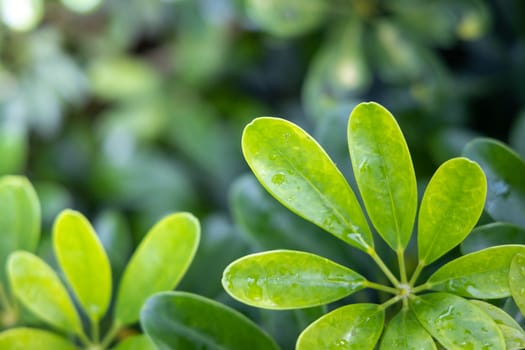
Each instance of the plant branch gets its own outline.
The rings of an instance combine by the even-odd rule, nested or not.
[[[379,256],[374,249],[371,249],[367,252],[370,256],[376,263],[390,281],[394,286],[394,287],[398,288],[400,283],[399,281],[385,264]]]
[[[373,282],[369,281],[365,281],[364,286],[370,288],[396,295],[400,292],[397,289],[387,286]]]
[[[420,260],[409,282],[409,285],[412,286],[414,285],[422,270],[425,266],[425,264],[424,262]]]
[[[414,294],[426,290],[430,289],[432,286],[432,284],[427,282],[421,285],[417,286],[412,289],[412,291]]]
[[[381,309],[385,309],[392,305],[396,303],[400,300],[404,298],[404,296],[400,295],[396,295],[398,296],[395,296],[383,303],[378,307]]]
[[[105,335],[100,344],[102,349],[106,349],[110,344],[113,340],[119,331],[121,327],[121,326],[118,322],[114,321],[111,327]]]
[[[396,253],[397,253],[398,262],[399,268],[400,273],[401,283],[406,284],[407,282],[406,263],[405,264],[404,250],[399,248],[398,248]]]

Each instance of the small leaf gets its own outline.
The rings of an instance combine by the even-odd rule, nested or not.
[[[512,150],[502,143],[498,141],[486,138],[478,138],[466,145],[463,152],[464,155],[478,162],[483,169],[487,177],[488,186],[487,199],[485,209],[495,220],[513,223],[521,227],[525,227],[525,187],[525,183],[522,176],[525,172],[525,162]]]
[[[141,323],[144,330],[159,350],[183,349],[188,350],[212,349],[231,350],[277,350],[278,347],[271,338],[246,317],[236,311],[210,299],[193,294],[181,292],[163,292],[155,295],[147,300],[141,312]]]
[[[32,252],[36,250],[40,236],[41,220],[41,211],[39,201],[36,193],[32,185],[25,177],[19,176],[2,176],[0,180],[0,221],[0,266],[5,266],[9,254],[16,250],[24,250]],[[0,275],[1,281],[6,282],[6,273],[5,268],[0,268]]]
[[[470,302],[482,310],[494,320],[500,329],[505,339],[506,345],[506,349],[509,350],[521,349],[525,348],[525,333],[516,320],[500,308],[486,302],[478,300],[470,300]]]
[[[67,340],[53,333],[43,330],[28,328],[14,328],[0,333],[0,349],[5,350],[65,350],[77,350],[79,349]]]
[[[510,262],[509,281],[510,291],[513,299],[520,310],[525,315],[525,252],[522,251],[512,257],[511,264]]]
[[[350,115],[348,126],[348,141],[351,160],[356,180],[367,211],[374,226],[378,232],[393,250],[404,249],[408,243],[413,229],[417,206],[417,191],[415,173],[407,144],[401,131],[393,116],[382,106],[376,103],[360,103]]]
[[[385,311],[374,304],[352,304],[337,309],[325,315],[313,323],[302,332],[298,339],[296,347],[297,350],[316,350],[320,349],[329,350],[357,349],[361,350],[374,349],[383,329]]]
[[[119,343],[116,347],[112,348],[112,350],[156,350],[154,346],[151,341],[146,336],[141,334],[142,335],[137,335],[126,338],[125,340]]]
[[[440,268],[428,279],[428,283],[431,284],[431,289],[438,291],[445,291],[467,297],[486,299],[502,298],[510,296],[509,281],[509,270],[512,258],[518,253],[525,253],[525,246],[517,245],[507,245],[505,246],[498,246],[489,248],[460,257],[446,264]]]
[[[428,265],[459,244],[471,231],[477,222],[482,212],[486,194],[486,181],[483,171],[476,163],[464,158],[454,158],[441,165],[431,179],[424,194],[420,208],[418,224],[418,242],[419,260],[422,265]]]
[[[505,350],[505,342],[502,334],[495,322],[485,313],[477,307],[461,297],[446,293],[432,293],[412,298],[410,302],[411,307],[417,318],[426,330],[442,345],[448,349],[484,349]]]
[[[360,249],[366,251],[373,246],[373,239],[366,220],[354,193],[341,173],[319,144],[308,134],[296,125],[283,119],[265,117],[256,119],[245,128],[242,140],[243,153],[253,172],[264,187],[277,199],[284,205],[297,214],[326,230],[346,242]]]
[[[81,213],[71,210],[63,210],[56,219],[53,229],[53,242],[55,255],[68,283],[82,308],[92,321],[98,322],[106,312],[111,299],[112,287],[111,267],[105,251],[89,221]]]
[[[79,317],[71,300],[65,288],[57,275],[45,262],[35,255],[31,253],[20,251],[16,251],[10,255],[7,265],[8,274],[13,291],[17,298],[34,314],[51,325],[65,332],[79,334],[82,328]]]
[[[405,350],[435,350],[437,348],[430,334],[426,331],[412,313],[412,311],[403,309],[393,318],[389,322],[387,326],[381,342],[380,350],[402,349]]]
[[[282,309],[301,308],[322,305],[342,298],[364,288],[365,278],[351,270],[319,256],[304,252],[284,250],[278,250],[248,255],[233,262],[225,269],[222,281],[225,290],[241,302],[254,306],[271,309]]]
[[[168,216],[157,223],[149,232],[140,244],[131,259],[123,275],[116,300],[115,313],[116,320],[121,326],[138,321],[140,309],[147,298],[154,293],[174,289],[187,270],[195,254],[200,238],[200,228],[198,220],[192,215],[188,213],[177,213]]]
[[[465,254],[481,250],[487,248],[500,245],[511,244],[525,244],[525,228],[521,228],[518,226],[512,224],[499,222],[495,222],[485,225],[476,227],[472,232],[461,244],[461,250],[463,254]]]

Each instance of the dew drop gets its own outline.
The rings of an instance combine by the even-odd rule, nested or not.
[[[276,153],[272,153],[269,157],[270,160],[274,160],[278,158],[278,154]]]
[[[284,174],[282,174],[278,173],[278,174],[273,175],[271,179],[272,183],[279,185],[283,183],[285,183],[284,182],[286,178]]]

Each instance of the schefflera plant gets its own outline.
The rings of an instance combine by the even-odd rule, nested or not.
[[[0,334],[0,348],[6,350],[31,349],[38,350],[43,349],[66,350],[75,349],[104,350],[113,345],[120,330],[138,322],[140,310],[146,299],[155,293],[173,289],[185,273],[195,254],[200,238],[200,224],[193,215],[183,212],[168,215],[151,228],[132,256],[124,272],[116,293],[113,311],[112,324],[105,334],[101,334],[100,322],[109,309],[113,293],[111,269],[108,257],[91,224],[81,213],[68,209],[60,213],[54,224],[52,237],[55,256],[68,287],[64,286],[58,274],[38,256],[26,251],[15,251],[8,257],[7,272],[14,296],[35,316],[53,330],[46,330],[27,327],[11,329]],[[153,350],[153,344],[143,335],[136,335],[125,340],[114,348],[120,350],[130,349]],[[74,301],[70,296],[68,289],[74,297]]]
[[[505,349],[525,338],[523,330],[514,324],[516,332],[507,332],[501,321],[504,312],[476,299],[496,299],[510,296],[508,273],[512,257],[525,251],[525,245],[496,246],[457,258],[441,266],[426,281],[418,284],[418,278],[424,269],[462,242],[476,224],[483,209],[487,188],[485,176],[478,164],[464,157],[454,158],[441,165],[430,180],[419,207],[417,230],[418,265],[409,275],[405,258],[406,249],[412,235],[418,204],[415,172],[406,142],[394,117],[381,105],[371,102],[359,104],[350,114],[347,133],[350,156],[356,181],[371,223],[379,235],[396,254],[398,262],[397,270],[387,266],[376,250],[371,229],[352,188],[320,145],[300,127],[283,119],[268,117],[257,118],[245,128],[242,139],[242,149],[249,166],[266,190],[289,209],[370,256],[389,281],[388,286],[372,281],[355,271],[323,257],[302,251],[278,250],[248,255],[233,262],[224,270],[222,282],[225,290],[236,299],[249,305],[270,309],[293,309],[328,304],[365,288],[375,289],[392,295],[383,304],[365,303],[351,304],[337,308],[313,322],[301,333],[296,343],[297,350],[330,349],[374,349],[380,340],[379,349],[436,349],[438,345],[448,349]],[[390,308],[394,314],[387,317],[385,311]]]

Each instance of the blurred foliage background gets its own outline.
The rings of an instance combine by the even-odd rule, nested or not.
[[[224,265],[248,252],[276,248],[292,248],[315,252],[352,266],[366,266],[359,253],[291,214],[261,190],[244,163],[240,149],[241,128],[253,118],[264,115],[284,117],[301,125],[318,139],[351,182],[352,178],[346,143],[346,120],[354,105],[370,99],[385,105],[397,118],[410,146],[419,180],[427,179],[442,161],[460,154],[464,144],[479,134],[505,141],[525,156],[525,3],[518,0],[394,0],[0,0],[0,174],[26,174],[34,184],[42,202],[45,231],[49,231],[56,214],[64,207],[75,207],[94,220],[108,250],[117,276],[135,245],[154,222],[167,213],[181,210],[194,212],[203,221],[203,239],[196,260],[181,287],[239,307],[263,324],[285,348],[292,346],[296,334],[318,311],[276,313],[247,309],[226,297],[219,282]],[[48,240],[44,239],[40,253],[52,260]]]

